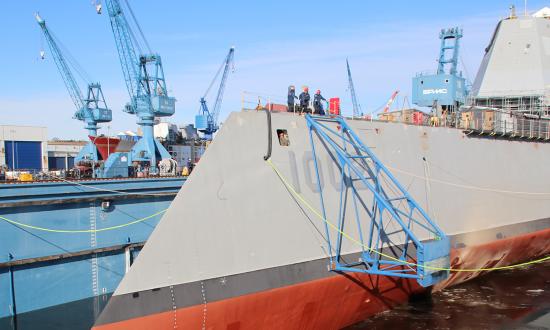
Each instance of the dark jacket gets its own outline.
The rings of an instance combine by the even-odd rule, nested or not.
[[[322,108],[322,105],[321,100],[326,102],[326,99],[320,94],[315,94],[314,96],[314,100],[313,102],[314,108]]]
[[[295,99],[298,99],[295,94],[295,90],[289,88],[288,93],[287,99],[287,103],[293,105]]]
[[[307,107],[309,105],[310,97],[309,93],[307,92],[303,92],[299,95],[300,105],[302,107]]]

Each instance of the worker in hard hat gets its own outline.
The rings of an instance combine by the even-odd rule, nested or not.
[[[322,102],[320,101],[325,101],[326,103],[326,99],[321,95],[321,91],[319,90],[317,90],[314,96],[313,104],[314,110],[315,113],[321,115],[325,115],[325,113]]]
[[[302,93],[299,95],[300,107],[300,111],[303,112],[307,113],[311,112],[309,108],[310,97],[309,93],[309,89],[306,85],[305,87],[304,85]]]
[[[287,102],[288,106],[288,112],[294,112],[296,111],[295,106],[295,100],[298,100],[298,98],[295,94],[295,87],[294,85],[290,85],[288,88]]]

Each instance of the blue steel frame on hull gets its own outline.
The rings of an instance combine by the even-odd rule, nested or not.
[[[448,277],[449,271],[439,270],[435,268],[449,268],[450,240],[445,234],[374,154],[360,139],[342,117],[327,117],[306,115],[306,121],[308,126],[323,217],[327,220],[327,214],[318,165],[314,134],[337,164],[341,175],[341,182],[336,241],[331,237],[328,223],[325,220],[325,232],[329,253],[330,269],[334,271],[355,272],[416,279],[421,286],[428,287]],[[345,262],[342,255],[342,243],[346,235],[344,231],[347,215],[346,209],[350,190],[352,197],[353,212],[358,229],[362,258],[357,262]],[[354,182],[360,182],[369,190],[373,197],[370,210],[357,186]],[[365,223],[368,227],[368,243],[365,240],[360,213],[361,206],[371,220]],[[423,241],[415,232],[413,224],[433,237]],[[397,223],[398,230],[391,232],[386,232],[389,222]],[[400,235],[404,238],[403,242],[392,242],[390,238]],[[393,253],[394,258],[383,251],[384,247]],[[396,253],[394,249],[400,244],[401,253]],[[337,125],[336,131],[327,124]],[[412,246],[416,249],[416,256],[413,255]]]

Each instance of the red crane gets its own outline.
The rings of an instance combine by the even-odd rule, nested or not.
[[[390,98],[386,104],[383,110],[384,113],[388,112],[391,106],[395,100],[397,95],[399,92],[399,90],[396,90],[391,96]]]

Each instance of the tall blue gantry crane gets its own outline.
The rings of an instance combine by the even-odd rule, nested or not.
[[[66,57],[63,53],[55,36],[47,26],[45,20],[37,13],[35,17],[46,39],[59,72],[64,82],[72,100],[76,107],[74,118],[86,123],[86,128],[90,137],[97,137],[98,124],[112,121],[112,111],[107,107],[100,83],[88,83],[87,94],[85,98],[80,89],[72,72]],[[85,162],[89,162],[93,163],[101,160],[101,156],[98,152],[94,143],[90,140],[75,159],[75,164]],[[78,65],[74,62],[73,66]]]
[[[362,114],[357,100],[354,86],[353,82],[350,68],[348,59],[346,59],[347,72],[348,78],[348,88],[350,92],[352,101],[353,111],[353,117],[356,118],[362,117]]]
[[[138,123],[142,131],[142,136],[129,153],[127,161],[125,155],[113,154],[114,159],[105,166],[114,166],[119,161],[131,163],[138,162],[149,167],[149,174],[158,174],[158,162],[163,159],[171,159],[170,155],[161,143],[155,139],[153,129],[155,117],[165,117],[173,115],[175,111],[175,98],[168,95],[161,58],[159,54],[152,53],[128,1],[124,1],[130,17],[127,16],[119,0],[106,0],[105,4],[107,9],[127,88],[131,101],[125,106],[124,111],[138,116]],[[132,30],[131,21],[137,29],[138,35]],[[144,47],[149,53],[143,52]]]
[[[199,113],[195,118],[195,128],[204,134],[206,139],[211,139],[213,134],[219,129],[218,121],[219,113],[221,108],[221,104],[225,88],[226,81],[228,76],[229,70],[233,62],[234,52],[234,47],[231,47],[224,61],[218,70],[214,78],[210,84],[204,95],[200,100],[200,109]],[[207,108],[206,98],[212,87],[222,71],[223,68],[223,72],[214,105],[211,111]]]

